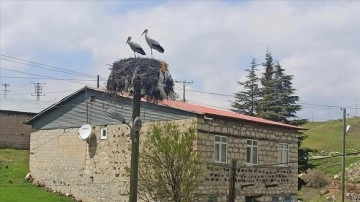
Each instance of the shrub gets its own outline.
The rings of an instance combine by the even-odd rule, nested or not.
[[[325,175],[319,171],[315,170],[312,170],[310,171],[302,177],[305,182],[306,182],[306,186],[309,187],[316,188],[320,188],[326,186],[328,183],[328,181]]]

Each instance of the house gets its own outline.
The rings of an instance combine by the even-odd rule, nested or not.
[[[30,118],[45,108],[49,106],[55,102],[35,100],[23,100],[8,98],[2,98],[0,101],[0,148],[28,149],[29,149],[30,145],[30,140],[31,126],[24,124],[23,122]]]
[[[197,127],[197,132],[196,148],[202,155],[206,170],[204,182],[197,191],[202,201],[226,201],[233,181],[235,185],[233,191],[236,201],[297,201],[298,145],[298,131],[303,128],[208,107],[170,101],[164,101],[157,104],[141,102],[141,117],[143,124],[140,133],[140,141],[145,135],[151,122],[162,121],[173,121],[185,127],[194,122]],[[132,98],[120,96],[110,96],[103,90],[84,87],[26,121],[37,131],[31,134],[30,155],[30,170],[34,180],[50,188],[72,195],[84,201],[128,201],[129,178],[124,175],[126,167],[130,166],[130,148],[131,144],[127,137],[129,130],[128,126],[106,115],[106,110],[112,107],[118,108],[126,120],[130,120],[132,112]],[[86,140],[80,139],[78,133],[80,126],[86,123],[92,124],[92,131],[90,137]]]

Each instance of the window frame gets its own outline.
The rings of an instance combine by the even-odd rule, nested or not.
[[[228,137],[226,136],[218,135],[214,135],[214,161],[215,163],[219,163],[226,164],[228,160]],[[225,145],[225,161],[222,161],[222,154],[223,148]],[[217,151],[219,153],[218,155],[219,159],[216,159],[217,155]],[[219,141],[216,140],[218,136],[219,139],[220,137]],[[215,145],[218,145],[218,151],[216,150],[217,146]],[[221,141],[223,140],[223,137],[225,141]]]
[[[278,145],[278,166],[283,167],[288,167],[289,165],[289,152],[290,148],[288,143],[280,142]],[[288,158],[286,159],[285,160],[285,155]],[[283,146],[287,145],[286,146],[286,147]],[[281,156],[280,154],[281,152]]]
[[[107,127],[103,127],[102,129],[101,127],[100,134],[100,140],[104,140],[107,139],[108,135],[108,131]],[[103,135],[104,133],[105,131],[105,135]]]
[[[292,200],[292,196],[290,195],[288,195],[284,197],[284,202],[291,202]]]
[[[289,195],[285,196],[284,197],[284,202],[291,202],[292,201],[292,197]]]
[[[278,196],[272,196],[272,202],[280,202],[280,197]]]
[[[259,144],[258,146],[259,141],[254,139],[246,139],[246,164],[247,166],[251,166],[258,165],[259,163]],[[254,154],[254,148],[256,148],[256,163],[253,162]],[[248,162],[248,148],[250,148],[250,162]],[[248,141],[251,141],[251,144],[248,144]],[[254,145],[254,142],[256,142],[256,145]]]

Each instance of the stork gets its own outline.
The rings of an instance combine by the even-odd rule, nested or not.
[[[139,44],[136,43],[131,41],[131,37],[129,36],[127,40],[126,44],[129,44],[130,48],[134,51],[134,55],[136,58],[135,52],[140,53],[138,54],[146,55],[146,54]]]
[[[146,28],[142,34],[142,36],[145,32],[145,38],[151,50],[151,55],[153,54],[152,51],[152,49],[154,49],[160,52],[160,53],[164,53],[164,49],[163,48],[156,40],[152,39],[151,38],[147,36],[148,31]]]

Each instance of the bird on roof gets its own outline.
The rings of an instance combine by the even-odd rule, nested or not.
[[[136,43],[131,41],[131,37],[129,36],[127,40],[126,44],[129,44],[130,48],[134,51],[134,56],[136,57],[135,51],[136,52],[139,54],[146,55],[146,54],[140,45]]]
[[[146,28],[142,34],[142,36],[145,32],[145,38],[151,50],[151,55],[153,54],[152,51],[152,49],[154,49],[160,52],[160,53],[164,53],[164,50],[162,46],[155,40],[147,36],[148,31]]]

